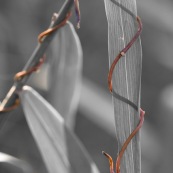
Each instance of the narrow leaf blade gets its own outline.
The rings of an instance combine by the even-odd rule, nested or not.
[[[20,96],[25,114],[28,124],[37,144],[49,173],[63,172],[64,173],[73,172],[77,173],[82,171],[87,173],[91,172],[96,173],[99,171],[98,170],[93,162],[88,155],[86,151],[77,138],[73,133],[68,130],[64,123],[63,119],[57,111],[45,100],[35,91],[31,88],[26,85],[20,93]]]
[[[73,119],[78,105],[80,93],[81,80],[82,66],[82,56],[83,58],[81,44],[78,36],[73,26],[69,21],[64,27],[60,29],[57,35],[53,41],[51,46],[50,48],[50,52],[52,55],[52,60],[50,66],[51,66],[50,71],[50,93],[48,99],[50,102],[63,117],[68,125],[73,124]]]
[[[126,140],[129,136],[131,132],[135,129],[139,121],[140,96],[141,82],[142,51],[141,48],[140,39],[137,39],[135,43],[131,47],[125,55],[118,62],[114,70],[112,78],[113,84],[114,98],[113,96],[115,124],[116,133],[119,149],[120,150]],[[137,16],[136,0],[126,0],[122,1],[110,0],[104,0],[108,24],[108,40],[109,58],[110,66],[115,58],[122,49],[125,48],[128,43],[133,37],[137,33],[138,27],[135,16]],[[133,139],[128,146],[122,158],[121,165],[121,172],[137,173],[141,173],[141,160],[140,137],[139,132]]]
[[[40,73],[33,76],[32,80],[32,84],[39,89],[45,90],[46,98],[53,106],[63,117],[65,119],[65,123],[70,127],[72,127],[74,123],[75,115],[79,101],[81,81],[82,67],[83,56],[81,44],[78,36],[73,26],[69,21],[65,26],[59,29],[48,50],[46,53],[47,59],[47,63],[45,63],[41,69]]]

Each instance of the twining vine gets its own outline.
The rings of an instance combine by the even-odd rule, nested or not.
[[[112,78],[113,72],[115,68],[115,67],[118,62],[127,52],[139,37],[142,31],[142,24],[141,20],[139,16],[135,16],[131,11],[126,8],[121,4],[113,0],[110,0],[117,5],[132,16],[132,17],[136,19],[138,25],[138,29],[136,33],[132,39],[129,42],[119,53],[115,58],[110,67],[108,75],[108,86],[109,90],[112,94],[114,96],[115,91],[113,91],[112,86]],[[143,111],[140,107],[140,118],[139,122],[137,126],[132,132],[126,140],[123,145],[119,153],[118,154],[116,161],[116,166],[114,169],[114,163],[112,158],[110,155],[103,151],[102,153],[108,158],[110,167],[110,173],[120,173],[120,168],[121,160],[126,149],[128,145],[131,141],[134,136],[135,136],[142,126],[144,121],[144,119],[145,111]],[[132,105],[134,104],[130,101],[128,101],[128,103],[130,102],[131,104]],[[120,95],[119,97],[121,97]],[[114,170],[115,168],[115,172]]]
[[[142,24],[141,20],[139,16],[135,16],[131,11],[126,8],[121,4],[113,0],[110,0],[117,5],[132,16],[134,18],[135,18],[138,24],[138,29],[136,33],[129,43],[123,48],[114,60],[110,68],[108,75],[108,86],[110,91],[113,95],[113,97],[115,92],[114,92],[112,88],[112,76],[116,65],[120,59],[120,58],[124,56],[140,35],[142,31]],[[121,160],[126,149],[128,145],[132,139],[140,129],[142,127],[144,120],[144,116],[145,112],[141,109],[140,110],[140,118],[139,122],[137,126],[129,136],[125,142],[124,143],[117,157],[116,164],[116,168],[115,172],[114,171],[114,165],[113,160],[111,156],[105,152],[102,153],[108,158],[110,166],[110,173],[114,173],[120,173],[120,168]],[[71,16],[71,12],[67,12],[67,13],[64,19],[56,26],[52,28],[49,28],[38,36],[38,41],[41,45],[44,39],[44,38],[56,31],[58,29],[65,25]],[[14,82],[19,81],[23,78],[38,70],[44,62],[45,58],[45,54],[43,57],[39,59],[39,61],[36,65],[25,71],[22,71],[16,74],[14,78]],[[80,15],[79,2],[78,0],[74,0],[75,10],[77,21],[77,28],[80,28]],[[0,107],[0,113],[10,111],[16,108],[19,104],[20,103],[18,98],[15,100],[13,105],[9,107],[4,107],[3,105],[1,109]],[[10,98],[7,93],[7,96],[5,102],[6,104]],[[54,17],[58,17],[58,14],[53,16],[52,22],[54,22]]]

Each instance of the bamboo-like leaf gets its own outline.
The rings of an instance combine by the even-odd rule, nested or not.
[[[49,83],[50,81],[50,96],[49,98],[50,102],[58,111],[64,118],[66,123],[68,124],[72,124],[73,122],[74,114],[75,114],[79,99],[80,93],[81,74],[82,64],[82,50],[80,42],[77,34],[73,26],[69,21],[66,26],[65,26],[59,31],[57,36],[53,41],[53,43],[51,47],[51,51],[53,58],[51,64],[51,68],[50,73],[51,77]]]
[[[24,111],[28,124],[37,144],[42,156],[49,173],[53,173],[60,172],[67,173],[71,172],[78,173],[78,172],[95,173],[99,172],[96,166],[90,158],[86,151],[77,138],[66,126],[63,119],[57,111],[45,100],[35,91],[32,88],[25,86],[21,92],[20,91],[20,96],[22,103]]]
[[[120,59],[114,70],[113,77],[113,89],[115,93],[113,98],[114,106],[115,124],[117,140],[118,140],[119,148],[120,149],[125,141],[133,130],[135,129],[138,123],[139,119],[139,113],[136,109],[140,109],[140,91],[141,69],[141,49],[140,40],[138,39],[132,47],[128,51],[125,56]],[[126,0],[122,1],[110,0],[105,0],[105,6],[108,23],[108,33],[109,55],[109,59],[110,65],[118,54],[132,38],[138,30],[138,26],[136,20],[133,16],[137,16],[136,1],[134,0]],[[141,167],[140,160],[140,148],[139,135],[136,135],[135,137],[129,145],[123,157],[121,167],[121,172],[136,173],[140,173]],[[137,108],[135,109],[132,105],[132,104]],[[127,103],[132,103],[131,105]]]
[[[77,34],[72,24],[69,22],[65,26],[60,29],[52,42],[47,55],[48,60],[49,64],[47,64],[47,68],[43,68],[40,74],[38,74],[34,80],[38,88],[44,88],[48,87],[48,91],[47,98],[48,100],[64,118],[66,123],[70,126],[72,126],[74,120],[74,116],[78,104],[80,92],[81,77],[82,63],[82,50],[80,42]],[[45,82],[46,86],[43,85]]]

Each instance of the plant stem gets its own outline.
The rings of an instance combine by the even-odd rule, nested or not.
[[[55,36],[56,32],[54,32],[44,38],[41,44],[39,42],[32,54],[28,61],[24,67],[22,71],[27,71],[31,68],[37,65],[41,57],[42,57],[50,43],[54,36]],[[15,81],[13,85],[7,94],[5,98],[2,102],[0,106],[0,114],[2,109],[3,110],[6,107],[8,107],[12,105],[15,101],[17,97],[18,97],[16,92],[22,88],[26,83],[28,79],[30,76],[30,74],[25,76],[20,80]],[[74,2],[74,0],[66,0],[63,5],[58,14],[59,14],[56,20],[52,23],[51,22],[50,28],[52,28],[58,25],[63,21],[67,14],[71,9],[72,6]]]

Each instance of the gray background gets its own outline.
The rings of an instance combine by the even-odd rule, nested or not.
[[[172,13],[173,3],[171,0],[165,0],[164,2],[160,0],[137,1],[138,13],[143,22],[144,28],[141,36],[143,52],[143,58],[141,106],[146,112],[145,120],[149,127],[144,125],[149,136],[144,139],[155,141],[147,146],[147,153],[153,156],[142,158],[142,172],[171,172],[173,159],[173,139],[172,134],[173,128],[172,124],[173,120],[173,83],[172,79],[173,67],[173,25],[172,21],[173,11]],[[53,12],[57,12],[64,1],[44,0],[31,1],[27,0],[23,1],[15,0],[11,1],[1,1],[0,10],[0,99],[2,100],[12,83],[13,77],[15,73],[21,70],[35,47],[37,43],[37,35],[47,27]],[[108,61],[107,28],[107,24],[104,7],[104,2],[98,0],[88,1],[80,0],[81,14],[81,29],[77,31],[82,44],[84,56],[83,69],[83,76],[102,88],[104,92],[109,93],[107,87]],[[107,160],[102,156],[101,151],[105,150],[116,158],[117,147],[115,136],[112,136],[85,116],[86,112],[82,112],[81,109],[77,113],[75,131],[87,149],[102,173],[109,172]],[[40,172],[44,172],[44,168],[35,154],[39,155],[34,143],[30,137],[30,132],[25,128],[26,122],[19,116],[15,116],[13,126],[9,123],[5,130],[0,132],[1,144],[1,150],[14,155],[24,158],[28,153],[24,145],[25,144],[29,145],[30,154],[37,165]],[[72,21],[75,25],[75,18],[73,17]]]

